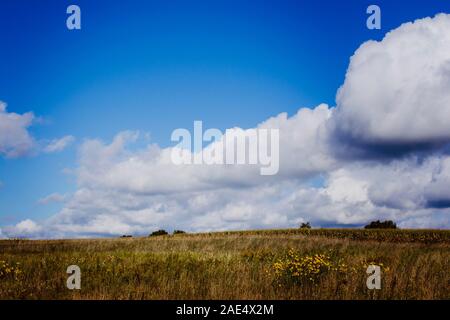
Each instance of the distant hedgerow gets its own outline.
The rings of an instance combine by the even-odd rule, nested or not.
[[[392,221],[391,220],[387,220],[382,222],[379,220],[375,221],[373,221],[369,224],[365,226],[365,229],[397,229],[397,228],[396,224]]]

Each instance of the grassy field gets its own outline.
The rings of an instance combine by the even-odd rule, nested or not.
[[[141,238],[83,240],[4,240],[0,241],[0,299],[450,299],[450,230],[445,231],[316,229],[310,230],[291,229],[178,235]],[[366,267],[371,264],[379,265],[382,271],[381,290],[368,290],[366,284]],[[66,270],[69,265],[78,265],[81,269],[81,290],[68,290],[66,286],[67,275]]]

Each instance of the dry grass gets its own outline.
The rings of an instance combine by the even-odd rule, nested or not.
[[[18,240],[0,240],[0,260],[19,272],[11,271],[0,276],[0,299],[450,299],[450,231],[440,231],[439,236],[423,237],[434,241],[404,241],[411,235],[390,237],[382,241],[366,240],[354,240],[354,230],[348,231],[348,238],[341,235],[347,231],[334,231],[336,238],[322,233],[297,233],[287,230],[271,231],[165,236],[148,238],[38,241]],[[344,269],[323,272],[314,282],[302,281],[290,281],[288,277],[281,279],[275,268],[277,262],[289,259],[289,249],[299,257],[325,253],[333,263],[346,265]],[[369,262],[383,263],[382,290],[368,290],[366,286],[367,275],[363,266]],[[73,264],[78,265],[82,272],[82,289],[71,291],[66,288],[66,268]],[[376,229],[373,235],[369,235],[369,239],[375,238]],[[413,231],[396,231],[409,234]]]

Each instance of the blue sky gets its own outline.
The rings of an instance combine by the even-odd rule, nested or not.
[[[387,32],[407,21],[450,11],[450,4],[446,1],[285,1],[137,1],[51,1],[1,0],[0,6],[0,100],[7,103],[9,112],[22,114],[31,110],[40,120],[29,129],[37,140],[49,140],[71,134],[76,138],[75,143],[60,153],[32,155],[16,159],[0,158],[0,226],[14,224],[24,219],[42,220],[56,213],[61,204],[39,205],[38,200],[52,193],[69,193],[76,190],[76,178],[65,171],[77,165],[77,146],[86,139],[97,138],[109,141],[121,130],[137,130],[150,133],[151,141],[165,147],[171,145],[170,134],[176,127],[190,128],[194,120],[202,119],[206,126],[224,129],[236,126],[249,128],[283,111],[293,116],[300,107],[313,107],[324,102],[334,107],[336,90],[343,84],[350,57],[363,42],[370,39],[381,40]],[[367,16],[365,12],[368,4],[378,4],[382,10],[382,30],[368,30],[365,26]],[[82,30],[69,31],[65,25],[68,4],[79,4],[82,14]]]

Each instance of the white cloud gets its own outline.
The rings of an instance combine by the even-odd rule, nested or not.
[[[13,112],[8,112],[6,103],[0,101],[0,156],[8,158],[16,158],[40,152],[50,153],[59,152],[63,150],[75,140],[74,136],[68,135],[58,139],[54,139],[42,146],[43,141],[38,141],[30,134],[29,129],[34,123],[39,123],[40,119],[35,117],[35,116],[32,112],[28,112],[21,115]]]
[[[28,154],[33,150],[35,143],[33,137],[29,134],[28,129],[32,124],[35,116],[31,112],[20,115],[21,114],[11,113],[7,112],[6,105],[5,103],[0,101],[0,155],[10,158],[20,157]]]
[[[407,150],[418,148],[431,147],[437,144],[450,142],[450,126],[448,125],[450,117],[450,15],[440,14],[433,18],[419,19],[412,23],[407,23],[388,33],[382,41],[367,41],[357,50],[351,59],[344,83],[337,93],[337,111],[333,123],[338,131],[349,139],[351,143],[365,147],[388,148],[399,150],[403,147]]]
[[[21,237],[27,237],[29,236],[34,237],[39,236],[40,233],[42,229],[42,227],[35,222],[29,219],[26,219],[16,224],[15,226],[3,228],[7,235],[15,235]]]
[[[284,113],[263,122],[257,127],[267,129],[275,128],[280,130],[280,172],[273,179],[259,175],[259,167],[254,165],[239,165],[235,166],[213,165],[173,165],[171,158],[172,148],[162,149],[156,145],[149,145],[146,149],[133,152],[127,149],[128,145],[138,139],[138,132],[120,132],[113,140],[111,144],[107,145],[98,140],[87,140],[81,147],[79,155],[78,181],[81,187],[98,188],[107,188],[127,192],[148,194],[187,191],[192,191],[234,186],[251,186],[275,179],[277,180],[295,177],[304,178],[330,169],[333,165],[333,159],[327,153],[325,142],[326,136],[322,130],[332,111],[325,105],[321,105],[314,109],[300,109],[298,113],[290,118]],[[205,148],[214,148],[213,144]]]
[[[71,144],[75,139],[72,135],[68,135],[61,138],[50,141],[42,150],[46,153],[52,153],[59,152],[63,150]]]

